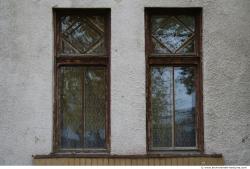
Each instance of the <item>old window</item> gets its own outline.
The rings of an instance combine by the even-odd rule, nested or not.
[[[107,9],[54,9],[55,30],[55,79],[54,130],[54,152],[70,151],[93,152],[107,151],[109,148],[109,97],[110,59],[110,11]]]
[[[165,8],[145,8],[146,34],[146,56],[147,78],[147,135],[148,151],[171,150],[198,150],[203,151],[203,130],[201,78],[201,23],[200,8],[182,9],[175,8],[171,9]]]

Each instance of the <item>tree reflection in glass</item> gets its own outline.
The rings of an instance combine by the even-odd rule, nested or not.
[[[101,67],[62,67],[60,70],[60,88],[61,92],[60,99],[60,110],[62,115],[61,122],[61,148],[104,148],[105,142],[105,121],[106,101],[105,103],[106,95],[106,84],[105,86],[106,78],[106,69]]]
[[[193,40],[193,36],[195,35],[195,20],[193,16],[184,15],[174,16],[167,15],[164,15],[160,16],[153,16],[151,21],[152,23],[151,29],[152,35],[152,41],[153,51],[151,52],[158,54],[165,54],[176,53],[181,54],[194,53],[194,48],[195,44]]]
[[[151,68],[151,98],[152,120],[152,133],[153,147],[193,147],[196,145],[195,132],[195,102],[194,67],[163,67],[165,66],[157,67],[156,66]]]
[[[194,147],[196,143],[195,142],[195,100],[194,79],[194,69],[191,67],[175,67],[174,77],[175,81],[175,146],[178,147]]]
[[[61,40],[60,50],[61,54],[105,54],[104,35],[105,31],[104,27],[105,20],[104,22],[104,17],[100,16],[63,16],[59,19],[61,20],[61,25],[60,42]]]
[[[152,128],[153,146],[156,147],[167,147],[171,146],[172,142],[172,121],[173,101],[171,96],[172,94],[172,80],[171,82],[172,76],[172,68],[168,67],[153,67],[151,70],[151,79],[152,86],[151,90],[152,96],[151,95],[152,111]]]

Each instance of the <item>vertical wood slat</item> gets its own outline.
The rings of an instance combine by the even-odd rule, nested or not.
[[[159,165],[161,165],[161,166],[166,164],[166,160],[164,158],[160,158],[159,161]]]
[[[148,160],[148,164],[151,166],[155,165],[154,164],[154,159],[150,158]]]
[[[172,158],[171,161],[173,162],[170,164],[176,166],[177,164],[177,159],[176,158]]]
[[[91,158],[86,158],[85,163],[86,166],[91,166]]]
[[[171,158],[165,158],[165,165],[172,165],[172,161]]]
[[[67,158],[58,158],[56,161],[56,165],[59,166],[57,165],[63,166],[68,165],[68,163]]]
[[[207,165],[207,158],[205,157],[200,157],[200,165]]]
[[[212,158],[208,158],[205,157],[201,158],[201,165],[206,165],[204,166],[213,165],[213,163]],[[215,165],[215,164],[214,163],[214,165]]]
[[[108,160],[109,159],[105,158],[103,160],[103,165],[106,166],[109,164]]]
[[[137,165],[137,159],[133,159],[131,160],[132,164],[131,162],[132,165]]]
[[[156,165],[186,165],[184,166],[191,165],[199,165],[203,166],[208,165],[224,165],[224,161],[223,157],[174,157],[170,158],[166,157],[154,158],[119,158],[100,157],[96,158],[82,158],[78,157],[80,158],[53,158],[37,159],[33,159],[33,165],[41,166],[44,165],[52,165],[50,166],[58,165],[56,166],[65,165],[83,165],[90,166],[92,165],[97,166],[104,165],[119,166],[138,165],[142,166],[143,165],[155,166]]]
[[[155,165],[159,166],[160,162],[159,158],[155,158],[154,161]]]
[[[114,166],[115,164],[115,163],[114,159],[110,158],[109,160],[108,158],[109,164],[109,165]]]
[[[194,160],[194,164],[196,165],[200,165],[200,162],[199,157],[195,157]]]
[[[194,163],[195,158],[194,157],[190,157],[189,159],[188,157],[188,161],[189,165],[195,165],[195,161]]]
[[[130,166],[128,165],[132,165],[131,159],[125,159],[125,165]]]
[[[98,166],[102,166],[103,164],[103,160],[105,159],[102,158],[98,158],[97,160],[97,164]]]
[[[81,158],[80,161],[80,165],[85,165],[86,163],[86,159],[85,158]]]
[[[137,165],[140,166],[142,166],[143,162],[143,159],[138,159],[137,161]]]
[[[143,165],[148,165],[148,159],[146,158],[144,159],[143,160]]]
[[[115,166],[119,166],[120,164],[120,159],[114,159],[114,164]]]
[[[50,161],[50,165],[53,166],[55,166],[59,164],[59,162],[58,158],[54,158],[56,159],[51,159]]]
[[[75,162],[74,158],[69,158],[68,161],[68,165],[72,166],[76,163]]]
[[[78,165],[79,167],[80,163],[80,158],[74,158],[74,165]]]
[[[189,165],[189,163],[188,158],[183,158],[183,164],[181,165],[185,166]]]
[[[91,166],[97,166],[98,159],[96,158],[91,158]]]
[[[177,165],[183,165],[183,158],[177,158]]]
[[[211,161],[211,165],[219,165],[217,163],[217,159],[216,158],[212,158]]]
[[[218,165],[224,165],[224,161],[223,157],[221,158],[216,159],[218,160]]]

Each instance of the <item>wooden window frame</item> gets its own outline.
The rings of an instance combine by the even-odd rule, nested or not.
[[[110,8],[92,8],[94,9],[86,8],[53,8],[53,16],[54,38],[54,92],[53,115],[53,153],[81,153],[85,154],[110,153],[110,65],[110,61],[111,29],[111,12]],[[106,83],[107,87],[106,96],[106,102],[107,108],[106,106],[105,121],[106,119],[105,126],[105,149],[99,150],[101,149],[93,149],[87,148],[83,149],[79,149],[61,150],[60,147],[60,113],[58,109],[59,103],[59,70],[61,66],[102,66],[106,68]],[[59,18],[64,15],[78,15],[82,16],[95,15],[100,15],[104,16],[105,20],[105,43],[104,41],[106,53],[102,55],[84,54],[59,54],[60,42],[60,22]]]
[[[147,145],[147,151],[150,155],[150,153],[172,153],[170,152],[178,153],[195,152],[204,153],[204,137],[203,114],[203,109],[202,74],[202,8],[145,8],[145,38],[146,72],[146,121],[147,135],[146,139]],[[192,148],[161,148],[157,149],[151,147],[152,143],[151,128],[152,117],[151,106],[151,75],[150,71],[152,66],[194,66],[196,71],[195,85],[196,87],[196,110],[195,114],[196,142],[196,147]],[[151,16],[154,15],[169,15],[187,14],[195,16],[195,50],[194,54],[152,54],[151,28]]]

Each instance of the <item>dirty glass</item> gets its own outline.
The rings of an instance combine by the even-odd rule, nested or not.
[[[101,67],[72,67],[69,66],[60,68],[60,103],[59,109],[61,113],[61,148],[71,149],[80,148],[104,148],[105,142],[105,131],[106,93],[106,69]]]
[[[189,42],[191,43],[188,43],[179,50],[175,53],[177,53],[181,54],[182,53],[193,53],[195,48],[195,44],[193,40],[191,41]]]
[[[151,90],[152,96],[151,94],[152,114],[152,127],[153,147],[167,147],[171,146],[172,142],[172,127],[173,109],[172,90],[172,68],[168,67],[153,67],[151,70],[151,82],[152,86]]]
[[[104,26],[104,17],[100,16],[62,16],[60,19],[60,53],[63,54],[105,54],[105,48],[104,41],[105,37],[104,35],[105,31]]]
[[[84,122],[84,147],[93,148],[99,148],[104,147],[105,141],[105,120],[106,100],[106,96],[105,91],[106,93],[105,76],[105,70],[104,68],[100,68],[98,69],[88,69],[85,74],[85,81],[84,79],[85,86],[85,95],[84,93],[85,108],[84,113],[85,111]]]
[[[189,67],[155,66],[151,68],[151,100],[152,122],[151,126],[152,132],[152,147],[193,147],[196,145],[195,126],[195,107],[196,103],[195,99],[195,84],[194,67]]]
[[[195,98],[194,69],[193,67],[175,67],[174,77],[175,83],[175,135],[176,137],[175,142],[175,146],[178,147],[194,147],[196,143],[195,130],[195,110],[196,100]]]
[[[151,19],[152,24],[151,27],[152,39],[153,53],[159,54],[180,53],[194,53],[194,42],[193,40],[195,28],[194,17],[190,16],[186,16],[182,15],[178,16],[171,16],[165,15],[167,16],[153,16]]]

